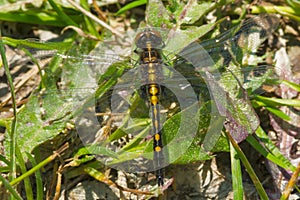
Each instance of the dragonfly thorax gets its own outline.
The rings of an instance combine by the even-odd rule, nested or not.
[[[141,59],[140,62],[144,64],[151,63],[159,63],[161,61],[161,57],[159,51],[158,51],[155,49],[150,49],[149,51],[147,50],[141,52],[140,59]]]

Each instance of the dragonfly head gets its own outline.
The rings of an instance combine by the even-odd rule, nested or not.
[[[160,33],[150,28],[146,28],[146,29],[138,34],[135,39],[135,43],[137,47],[137,48],[142,49],[148,49],[150,48],[155,49],[159,49],[163,48],[164,44],[163,40],[162,42],[162,37],[161,37]]]

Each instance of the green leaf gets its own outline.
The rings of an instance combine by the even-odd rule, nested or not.
[[[27,174],[28,170],[27,172],[25,161],[23,156],[20,151],[19,147],[17,147],[16,150],[17,154],[16,154],[18,159],[18,163],[22,173],[22,175]],[[23,181],[24,181],[25,190],[26,194],[26,198],[29,199],[33,199],[33,192],[30,179],[29,180],[29,176],[28,176],[26,177],[25,177]]]
[[[300,15],[299,9],[294,7],[288,6],[276,6],[270,5],[272,6],[251,6],[251,12],[252,14],[263,13],[278,13],[282,15],[290,18],[296,21],[300,22],[300,20],[299,13]]]
[[[36,199],[38,200],[42,200],[43,198],[43,187],[42,178],[40,170],[38,170],[35,172],[36,186],[36,192],[37,190]],[[35,159],[32,155],[28,153],[27,156],[32,165],[32,166],[36,166],[37,164]]]
[[[98,155],[107,156],[112,158],[116,158],[118,157],[116,153],[112,151],[111,151],[105,147],[101,145],[97,144],[93,145],[88,145],[84,147],[79,149],[75,155],[75,156],[79,156],[91,154]],[[86,161],[87,160],[83,161],[86,162]]]
[[[242,162],[246,169],[251,179],[255,186],[257,191],[260,196],[261,199],[266,200],[268,199],[268,197],[261,183],[255,173],[252,167],[247,159],[245,155],[242,151],[238,145],[228,132],[225,132],[227,136],[235,150],[239,158]]]
[[[9,46],[18,47],[29,48],[43,50],[51,50],[64,51],[70,49],[70,48],[72,44],[71,42],[47,42],[35,41],[27,39],[15,39],[7,37],[2,37],[4,44],[11,45]]]
[[[296,91],[300,92],[300,85],[289,81],[283,80],[280,82],[287,86],[295,90]]]
[[[8,181],[1,175],[3,174],[0,174],[0,180],[1,184],[5,185],[4,186],[10,193],[14,198],[18,200],[22,200],[23,199],[14,188],[15,187],[12,187]]]
[[[260,126],[255,133],[263,143],[266,148],[266,149],[260,145],[256,139],[251,136],[252,137],[247,138],[247,141],[259,152],[265,157],[279,166],[285,169],[287,169],[293,171],[296,169],[290,162],[287,158],[284,157],[280,151],[273,143],[269,138],[268,136]]]
[[[272,98],[256,95],[258,96],[255,96],[256,103],[261,106],[267,106],[271,107],[280,106],[287,106],[300,107],[300,100],[294,99],[286,99]]]
[[[64,21],[67,25],[77,26],[79,25],[75,23],[72,18],[69,17],[63,10],[60,5],[56,4],[57,3],[52,0],[50,0],[48,1],[53,8],[57,13],[57,14],[60,18],[59,22],[60,21]]]
[[[231,84],[237,86],[233,87],[226,87],[226,85],[220,85],[213,79],[209,73],[207,73],[208,77],[208,84],[213,95],[214,100],[216,101],[216,105],[221,115],[222,116],[226,117],[226,121],[224,123],[226,130],[230,132],[235,141],[240,142],[244,140],[247,136],[255,131],[259,125],[259,120],[248,98],[246,91],[244,90],[234,74],[231,76],[226,77],[227,81],[232,78]],[[236,82],[233,81],[236,80]]]
[[[295,8],[300,8],[300,2],[297,0],[286,0],[287,3],[291,6]]]
[[[48,1],[35,0],[30,2],[24,1],[20,1],[13,3],[7,3],[0,6],[0,20],[5,21],[23,23],[38,25],[42,25],[63,27],[71,24],[74,25],[81,23],[83,20],[82,16],[80,15],[69,6],[69,4],[63,3],[59,1],[49,1],[52,6],[49,6]]]
[[[211,8],[215,7],[216,3],[208,2],[202,2],[200,3],[196,1],[188,1],[188,3],[184,6],[183,10],[178,10],[175,14],[177,25],[189,24],[193,24],[194,23],[200,19],[207,13],[211,10]]]
[[[45,106],[44,108],[47,114],[47,119],[44,118],[42,112],[42,108],[40,107],[40,103],[38,95],[32,95],[30,99],[25,108],[22,109],[19,113],[18,132],[20,133],[18,137],[18,144],[21,148],[21,152],[30,152],[38,145],[48,140],[52,139],[56,136],[62,131],[63,131],[67,123],[58,119],[61,118],[67,117],[67,115],[70,111],[70,105],[66,106],[64,101],[61,101],[60,97],[53,95],[45,97],[44,101],[48,102],[56,102],[57,107],[52,105],[53,106]],[[6,144],[9,145],[9,143]]]
[[[144,138],[148,135],[150,126],[149,127],[150,122],[149,121],[151,120],[147,120],[143,119],[142,122],[144,124],[134,124],[137,126],[141,128],[140,126],[142,125],[142,127],[146,125],[146,127],[142,130],[140,130],[130,131],[130,129],[126,129],[124,133],[131,133],[140,132],[140,133],[136,135],[134,139],[133,139],[129,142],[123,147],[122,146],[121,151],[127,151],[134,148],[138,147]],[[120,130],[119,128],[118,130]]]
[[[129,3],[120,9],[118,11],[116,14],[117,16],[122,14],[127,11],[136,7],[143,5],[147,3],[147,0],[136,0],[134,1]]]
[[[243,199],[243,187],[242,176],[242,172],[239,157],[238,159],[238,155],[232,144],[230,142],[230,152],[231,164],[232,180],[233,196],[234,199]]]
[[[70,97],[68,93],[60,93],[57,91],[52,90],[52,92],[44,91],[39,94],[37,93],[32,94],[27,104],[18,114],[20,120],[19,120],[17,128],[20,133],[18,136],[18,144],[20,147],[22,153],[31,152],[36,147],[46,141],[54,139],[57,136],[66,128],[67,123],[73,118],[74,104],[73,102],[68,102],[65,97]],[[45,43],[33,42],[25,40],[12,40],[8,38],[7,41],[16,45],[20,45],[24,47],[30,47],[45,49],[55,49],[53,43]],[[61,77],[47,69],[45,76],[48,77],[46,82],[44,82],[46,89],[51,89],[56,88],[57,80]],[[66,48],[70,46],[70,43],[65,43],[55,43],[57,47]],[[49,70],[54,66],[58,63],[50,63]],[[74,81],[78,81],[74,77],[68,77]],[[8,148],[9,142],[7,139],[6,144],[6,149]],[[71,66],[65,65],[66,68]]]
[[[8,130],[7,128],[7,133],[8,133],[7,137],[10,141],[8,146],[6,150],[9,151],[8,155],[10,155],[10,166],[9,164],[10,170],[9,178],[12,182],[16,177],[17,168],[16,158],[21,159],[23,158],[18,156],[20,156],[17,151],[17,138],[19,135],[17,128],[18,122],[17,106],[16,101],[16,97],[14,84],[12,76],[10,72],[10,71],[6,57],[6,55],[4,45],[2,38],[2,34],[0,31],[0,51],[2,62],[10,91],[12,104],[13,113],[13,117]]]
[[[164,27],[171,28],[172,24],[169,19],[169,13],[166,9],[163,3],[159,0],[149,0],[147,5],[146,18],[147,25],[149,25],[153,27]]]
[[[69,24],[63,21],[62,21],[58,15],[49,13],[43,13],[41,12],[37,13],[30,11],[29,12],[13,13],[6,13],[0,12],[0,20],[2,21],[17,22],[21,23],[44,25],[48,26],[63,27],[68,25]],[[82,21],[82,17],[78,15],[74,15],[69,17],[76,21]]]
[[[177,29],[175,30],[175,34],[171,35],[166,41],[166,47],[163,49],[174,54],[178,53],[188,44],[203,36],[213,29],[216,24],[220,22],[215,22],[217,23],[212,23],[200,26],[201,27],[190,27],[184,30]],[[170,59],[172,55],[169,55],[169,57]]]
[[[180,121],[182,112],[173,116],[172,118],[168,119],[163,128],[163,141],[167,144],[176,138],[179,128],[188,129],[189,125],[193,120],[199,122],[198,129],[199,131],[196,136],[195,135],[191,142],[190,139],[191,135],[187,134],[183,135],[178,141],[180,142],[176,145],[172,148],[168,148],[169,153],[169,157],[174,155],[173,159],[181,155],[173,164],[184,164],[199,161],[207,160],[212,158],[205,149],[201,147],[201,145],[206,137],[210,138],[215,136],[205,134],[209,133],[214,133],[214,131],[207,131],[211,128],[210,125],[213,116],[211,112],[210,105],[210,101],[202,105],[198,111],[198,115],[199,119],[190,119],[190,122],[186,124],[184,124]],[[214,152],[220,150],[220,146],[224,151],[224,148],[228,147],[228,141],[224,145],[224,140],[220,139],[221,132],[216,132],[218,143],[212,143],[216,146],[210,146],[209,149]],[[187,146],[186,151],[184,152],[180,152],[178,146],[180,144],[182,146]],[[182,111],[183,112],[189,112],[189,109]],[[179,127],[181,123],[184,127]]]
[[[288,121],[292,120],[291,119],[288,115],[283,112],[278,108],[265,106],[266,109],[275,115],[279,117],[284,120]]]

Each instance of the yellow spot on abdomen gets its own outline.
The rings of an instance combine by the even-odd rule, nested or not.
[[[158,92],[158,88],[157,87],[152,85],[149,90],[149,93],[153,95],[156,95]]]
[[[150,100],[153,105],[156,105],[158,103],[158,99],[157,96],[151,96],[151,99]]]
[[[161,147],[157,146],[156,148],[155,146],[155,151],[158,152],[162,151],[161,150]]]
[[[154,138],[156,141],[160,140],[160,135],[159,134],[155,134],[154,137]]]

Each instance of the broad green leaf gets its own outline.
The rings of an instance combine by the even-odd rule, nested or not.
[[[175,13],[177,24],[178,25],[192,24],[199,20],[200,19],[214,7],[216,3],[212,2],[198,2],[194,0],[190,0],[184,7],[183,10],[179,10]]]
[[[215,22],[217,23],[212,23],[200,26],[201,27],[191,27],[185,30],[176,29],[176,30],[171,30],[172,33],[174,31],[174,33],[169,36],[166,41],[166,46],[164,49],[165,51],[170,52],[174,54],[179,53],[186,45],[191,43],[193,42],[200,37],[204,36],[206,34],[213,29],[216,24],[220,22]],[[172,54],[171,55],[170,53],[169,58],[171,58]]]
[[[146,19],[147,25],[149,25],[153,27],[160,27],[160,28],[164,27],[171,28],[172,24],[169,19],[170,19],[169,13],[166,9],[162,2],[158,0],[149,0],[147,6],[146,15]]]
[[[42,109],[44,109],[40,107],[40,98],[38,94],[31,95],[31,97],[25,108],[22,109],[19,113],[19,119],[17,128],[19,133],[18,144],[21,148],[21,152],[30,152],[37,146],[48,140],[54,139],[57,135],[65,129],[66,125],[66,121],[61,120],[64,118],[70,119],[70,114],[68,117],[68,113],[70,112],[70,105],[63,104],[66,102],[61,101],[60,96],[53,95],[45,97],[44,102],[51,103],[56,102],[57,107],[52,105],[51,107],[43,106],[46,112],[47,118],[44,118]],[[9,146],[9,143],[5,144]]]
[[[228,88],[225,89],[212,79],[208,73],[208,79],[211,91],[212,91],[214,100],[216,101],[216,105],[222,116],[226,117],[224,124],[225,127],[236,141],[239,142],[243,141],[247,136],[255,131],[259,125],[259,120],[248,98],[246,91],[244,90],[239,82],[237,84],[240,91],[240,95],[233,96],[234,93],[238,93],[239,91],[231,90]],[[236,79],[236,76],[228,77],[226,79]],[[221,95],[226,93],[226,96]],[[231,82],[234,84],[234,81]]]

